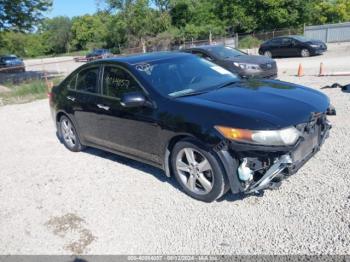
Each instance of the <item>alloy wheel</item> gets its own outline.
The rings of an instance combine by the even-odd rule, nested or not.
[[[74,148],[77,142],[76,135],[73,126],[69,120],[67,119],[63,119],[63,120],[61,123],[61,129],[63,138],[66,143],[70,148]]]
[[[302,49],[301,54],[302,57],[309,57],[310,55],[310,54],[309,50],[305,49]]]
[[[272,58],[272,53],[269,51],[265,51],[264,53],[264,57],[265,56],[269,58]]]
[[[176,161],[176,169],[182,182],[191,192],[202,195],[207,194],[213,189],[214,181],[213,170],[207,158],[202,154],[198,151],[192,148],[184,148],[177,154]]]

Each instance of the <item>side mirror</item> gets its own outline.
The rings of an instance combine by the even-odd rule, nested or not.
[[[120,102],[122,106],[127,108],[140,107],[148,105],[149,103],[146,98],[142,93],[138,92],[131,92],[123,95]]]

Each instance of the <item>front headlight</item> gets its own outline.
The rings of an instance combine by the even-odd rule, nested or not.
[[[317,48],[321,46],[317,44],[311,44],[310,46],[313,48]]]
[[[278,130],[254,130],[240,129],[221,126],[215,126],[215,129],[219,131],[224,137],[230,140],[255,144],[261,145],[274,146],[294,145],[300,137],[300,132],[294,127],[290,127]]]
[[[242,63],[234,62],[234,66],[238,67],[244,70],[256,71],[260,71],[261,69],[259,65],[255,64]]]

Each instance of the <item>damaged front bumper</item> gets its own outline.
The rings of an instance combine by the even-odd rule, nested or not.
[[[278,187],[283,179],[295,173],[311,158],[318,152],[329,135],[329,131],[332,127],[325,115],[321,115],[307,123],[299,125],[298,128],[301,132],[302,136],[294,147],[272,147],[245,145],[229,142],[228,146],[223,147],[218,153],[224,165],[230,184],[232,193],[253,193],[261,191],[265,189]],[[251,169],[252,178],[244,180],[240,179],[239,168],[243,162],[248,163],[247,168]]]

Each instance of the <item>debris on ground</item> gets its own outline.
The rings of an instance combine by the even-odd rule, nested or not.
[[[350,84],[346,85],[344,85],[344,86],[337,83],[332,84],[331,86],[327,85],[328,86],[321,87],[321,89],[339,88],[344,92],[350,93]]]

